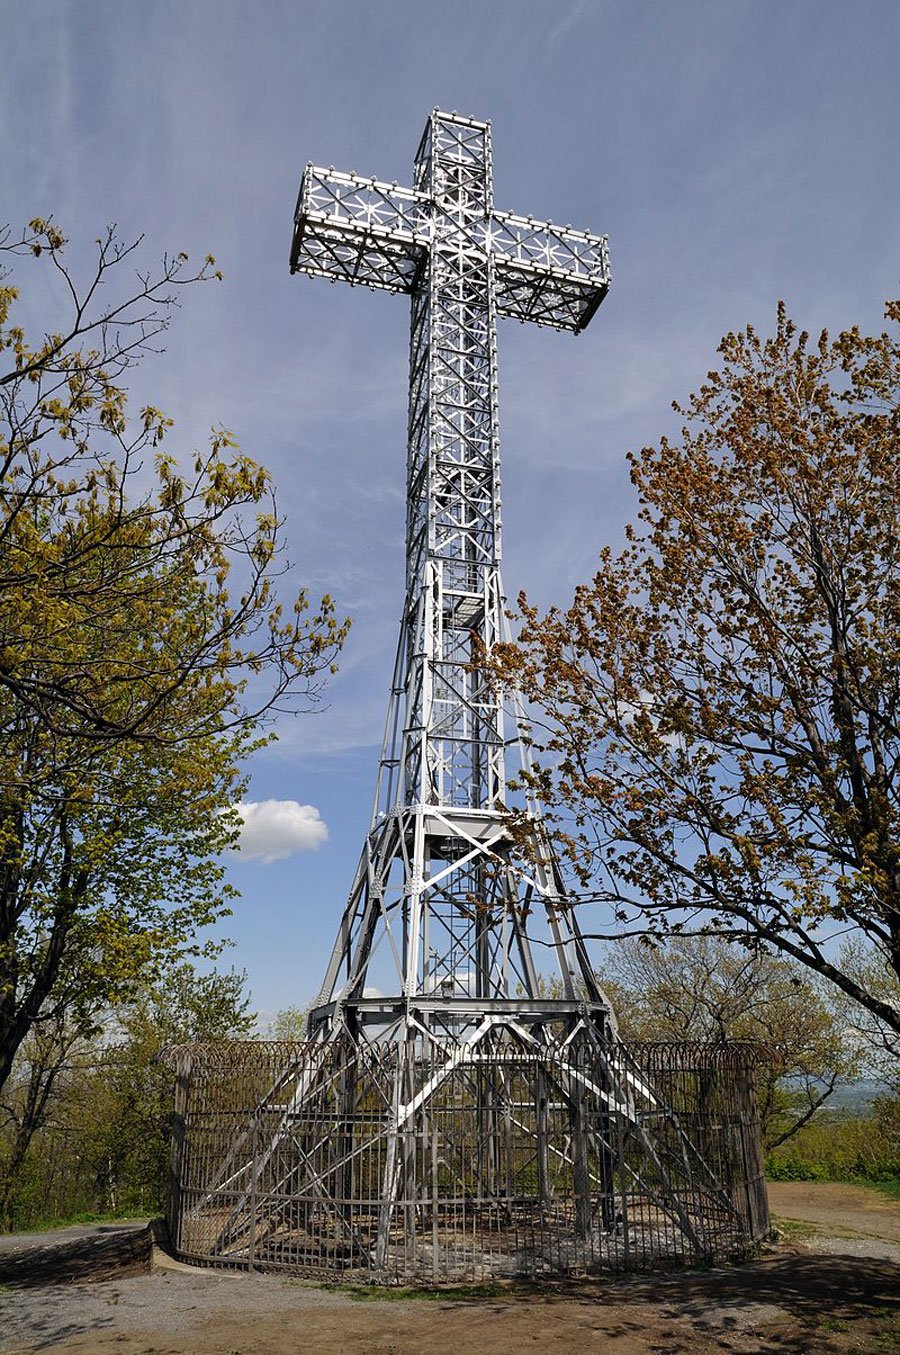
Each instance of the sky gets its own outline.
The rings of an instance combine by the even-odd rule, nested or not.
[[[884,299],[900,295],[900,178],[896,171],[900,100],[900,7],[892,0],[556,0],[328,0],[139,0],[0,0],[5,60],[0,92],[0,221],[52,215],[79,256],[111,221],[125,240],[142,235],[147,264],[165,252],[214,253],[225,277],[187,297],[160,353],[132,377],[134,406],[151,401],[176,421],[171,447],[186,456],[222,424],[275,476],[294,586],[331,594],[354,623],[338,674],[317,711],[281,721],[278,742],[248,765],[244,852],[227,869],[243,896],[220,931],[234,942],[224,962],[245,970],[254,1004],[267,1014],[316,995],[368,822],[402,597],[408,300],[289,275],[288,256],[297,186],[306,161],[411,185],[412,157],[433,106],[493,122],[495,206],[609,235],[614,286],[588,330],[578,337],[503,321],[499,331],[505,589],[543,604],[566,603],[604,544],[617,545],[635,508],[624,455],[678,429],[670,406],[702,381],[723,333],[749,323],[768,333],[780,297],[804,328],[880,327]],[[42,327],[61,299],[49,289],[30,298]]]

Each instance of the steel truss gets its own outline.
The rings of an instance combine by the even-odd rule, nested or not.
[[[292,270],[407,293],[412,297],[408,436],[406,593],[372,820],[310,1029],[314,1033],[344,1029],[404,1041],[412,1028],[436,1038],[463,1039],[488,1012],[545,1026],[553,1004],[542,1003],[527,922],[534,908],[547,916],[563,997],[569,1004],[587,999],[605,1039],[612,1017],[596,983],[536,814],[529,866],[513,862],[505,819],[507,749],[513,743],[524,760],[514,712],[488,680],[479,660],[506,632],[501,572],[501,527],[496,330],[497,314],[578,331],[586,325],[609,289],[609,265],[606,239],[497,211],[493,207],[490,125],[435,110],[429,119],[415,159],[413,190],[309,165],[301,183],[291,257]],[[389,952],[396,986],[385,1000],[365,996],[372,955]],[[559,1011],[556,1032],[567,1029],[568,1016]]]
[[[572,1201],[574,1237],[618,1227],[622,1134],[639,1144],[646,1191],[697,1255],[711,1252],[709,1221],[685,1208],[671,1178],[673,1161],[740,1223],[699,1154],[671,1115],[666,1133],[680,1145],[674,1159],[661,1153],[654,1138],[665,1112],[651,1088],[634,1076],[616,1038],[614,1015],[597,982],[535,805],[530,805],[531,849],[515,858],[506,821],[508,749],[527,766],[515,694],[504,699],[485,675],[481,659],[506,633],[501,563],[496,319],[499,314],[579,333],[609,290],[607,239],[498,211],[493,207],[490,124],[434,110],[416,154],[413,189],[309,165],[302,178],[291,255],[291,271],[404,293],[411,297],[406,594],[371,822],[309,1029],[315,1043],[332,1051],[288,1066],[253,1118],[253,1135],[265,1124],[269,1146],[238,1137],[225,1159],[214,1197],[231,1201],[214,1250],[220,1257],[239,1251],[262,1179],[285,1205],[269,1214],[269,1228],[281,1227],[294,1199],[317,1200],[352,1242],[352,1177],[322,1166],[323,1143],[297,1137],[313,1106],[331,1105],[336,1138],[325,1154],[352,1165],[359,1112],[360,1060],[388,1059],[380,1065],[378,1224],[365,1246],[371,1271],[395,1271],[398,1226],[408,1255],[423,1200],[435,1200],[455,1149],[447,1141],[426,1160],[420,1144],[446,1088],[464,1076],[473,1118],[468,1161],[457,1169],[483,1207],[505,1208],[526,1147],[536,1162],[533,1189],[539,1210],[552,1208],[554,1169],[563,1167]],[[541,915],[558,976],[553,998],[546,996],[532,952],[534,916]],[[512,1096],[515,1059],[531,1060],[526,1092]],[[391,974],[386,995],[366,987],[375,966]],[[285,1174],[277,1169],[289,1141],[295,1150]]]

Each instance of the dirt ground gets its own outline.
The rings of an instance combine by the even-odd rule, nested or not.
[[[784,1242],[757,1262],[731,1268],[628,1280],[573,1281],[550,1286],[496,1286],[490,1290],[419,1296],[320,1289],[280,1276],[179,1269],[129,1275],[97,1283],[11,1285],[0,1292],[0,1351],[5,1355],[75,1355],[299,1355],[463,1355],[479,1346],[495,1355],[517,1355],[523,1351],[609,1355],[808,1355],[900,1355],[900,1206],[873,1192],[849,1186],[773,1185],[772,1212],[783,1221]]]
[[[770,1208],[773,1217],[805,1222],[827,1229],[836,1229],[839,1234],[850,1232],[884,1239],[900,1244],[900,1202],[862,1186],[812,1182],[770,1182],[768,1188]]]

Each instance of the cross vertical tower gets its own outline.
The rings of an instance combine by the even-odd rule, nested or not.
[[[575,919],[566,907],[538,817],[529,867],[513,864],[505,821],[507,748],[517,743],[514,719],[479,667],[480,655],[503,636],[505,621],[500,569],[500,480],[497,402],[496,315],[577,331],[585,327],[609,288],[607,240],[493,209],[490,124],[433,111],[416,155],[413,190],[308,165],[301,184],[291,256],[292,270],[411,295],[406,596],[373,817],[319,999],[311,1017],[311,1030],[404,1039],[412,1026],[446,1040],[467,1038],[489,1018],[571,1028],[581,1018],[608,1026],[610,1013],[595,983]],[[541,997],[527,924],[535,909],[542,909],[558,972],[559,993],[552,1001]],[[366,990],[373,968],[388,991],[384,996]]]

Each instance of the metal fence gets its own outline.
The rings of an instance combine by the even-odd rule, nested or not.
[[[177,1079],[170,1227],[175,1250],[185,1260],[288,1271],[322,1279],[387,1283],[480,1281],[494,1277],[641,1269],[749,1254],[769,1228],[753,1070],[758,1054],[750,1045],[649,1045],[614,1050],[612,1064],[598,1065],[596,1048],[559,1045],[532,1049],[495,1045],[462,1055],[435,1048],[370,1046],[335,1040],[319,1044],[247,1043],[184,1046],[172,1052]]]

